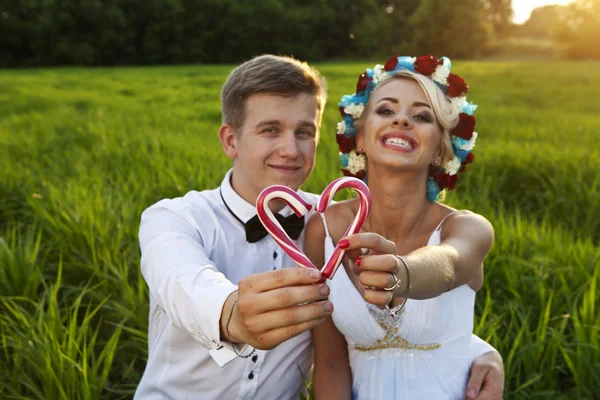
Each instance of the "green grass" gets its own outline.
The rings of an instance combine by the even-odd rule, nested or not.
[[[219,89],[231,67],[190,66],[165,68],[0,70],[0,343],[0,397],[11,399],[100,399],[131,398],[145,365],[148,303],[147,289],[139,271],[138,225],[141,211],[160,199],[217,186],[230,164],[222,153],[216,133],[220,120]],[[446,200],[452,206],[471,209],[489,218],[496,230],[496,243],[486,262],[486,284],[477,297],[476,332],[499,349],[506,363],[506,399],[594,399],[600,389],[600,294],[600,175],[600,63],[533,63],[457,62],[455,68],[472,86],[470,98],[481,107],[477,112],[479,138],[475,162]],[[325,114],[317,166],[305,189],[318,192],[340,173],[333,131],[338,118],[335,102],[355,85],[357,74],[370,63],[317,65],[329,80],[331,102]]]

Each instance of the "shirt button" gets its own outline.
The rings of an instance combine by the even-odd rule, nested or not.
[[[278,255],[276,251],[274,251],[273,255],[273,259],[276,259]]]
[[[255,362],[257,361],[257,355],[255,355],[252,357],[252,361]]]
[[[254,376],[253,371],[251,371],[248,376],[248,379],[253,379]]]

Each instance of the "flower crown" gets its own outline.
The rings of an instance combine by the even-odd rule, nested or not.
[[[427,199],[432,202],[438,200],[443,189],[454,190],[458,177],[458,173],[466,170],[466,166],[472,162],[474,158],[472,151],[478,134],[474,131],[475,121],[473,114],[477,106],[466,101],[468,86],[460,76],[450,73],[451,61],[445,57],[438,59],[432,56],[410,57],[402,56],[390,58],[383,66],[379,64],[373,68],[369,68],[359,76],[355,95],[344,95],[338,105],[343,121],[338,123],[336,139],[339,147],[342,170],[345,176],[354,176],[365,180],[367,167],[365,155],[356,151],[356,134],[355,121],[360,118],[371,94],[378,84],[392,77],[398,72],[405,70],[420,74],[428,77],[439,87],[459,113],[459,119],[457,125],[451,130],[451,140],[454,158],[435,170],[429,175],[427,183]]]

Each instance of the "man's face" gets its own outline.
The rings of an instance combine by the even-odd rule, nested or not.
[[[254,204],[259,193],[268,186],[276,184],[283,185],[297,191],[308,177],[314,167],[318,137],[319,111],[315,95],[301,94],[291,97],[262,93],[250,95],[246,102],[244,122],[232,138],[234,150],[229,156],[234,159],[233,188],[247,201]]]

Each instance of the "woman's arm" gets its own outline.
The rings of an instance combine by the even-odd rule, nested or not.
[[[314,348],[313,390],[316,399],[349,399],[351,395],[351,376],[346,341],[344,337],[336,328],[330,316],[325,321],[312,329]],[[315,214],[308,222],[305,231],[304,252],[314,265],[321,267],[324,263],[324,248],[325,232],[323,224],[319,215]]]
[[[448,218],[443,224],[441,243],[437,246],[427,246],[416,250],[407,255],[406,259],[411,273],[412,286],[410,298],[421,299],[433,298],[462,285],[469,283],[483,267],[483,262],[493,243],[494,233],[491,224],[482,216],[470,212],[455,215]],[[401,265],[399,277],[406,279],[406,269]]]
[[[415,299],[424,299],[433,298],[462,285],[468,283],[480,273],[484,259],[492,246],[494,234],[491,225],[483,216],[468,212],[451,216],[444,222],[441,241],[439,245],[422,247],[410,253],[404,257],[410,270],[411,280],[411,291],[409,297]],[[391,287],[396,282],[391,274],[397,275],[401,282],[394,292],[395,297],[406,296],[408,286],[406,269],[398,259],[392,256],[386,255],[371,255],[359,257],[357,270],[361,284],[372,287],[381,288]],[[369,242],[374,239],[368,235],[359,233],[346,238],[349,242],[347,248],[351,250],[369,246]]]
[[[346,341],[343,335],[338,331],[333,322],[330,316],[323,323],[313,328],[314,358],[313,381],[313,391],[316,400],[325,399],[350,399],[352,381]]]

